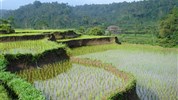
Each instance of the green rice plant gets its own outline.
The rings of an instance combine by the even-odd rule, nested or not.
[[[103,52],[84,55],[79,56],[77,57],[84,58],[97,59],[107,63],[112,63],[117,69],[131,73],[136,77],[137,81],[137,93],[140,99],[143,100],[147,99],[148,100],[176,100],[178,91],[177,88],[177,79],[178,81],[177,74],[178,76],[177,71],[178,54],[177,49],[173,48],[172,49],[166,48],[147,46],[148,47],[140,46],[135,46],[138,48],[132,47],[132,44],[129,48],[127,44],[122,46],[126,46],[125,48],[120,46],[119,45],[117,50],[110,50]]]
[[[65,45],[54,43],[56,42],[52,42],[45,39],[41,40],[34,40],[22,41],[10,42],[0,43],[0,54],[16,54],[20,53],[23,54],[29,53],[36,54],[44,52],[46,50],[52,49],[56,48],[65,47]]]
[[[53,99],[54,100],[76,100],[80,99],[84,100],[91,99],[102,99],[102,97],[109,93],[117,88],[121,87],[124,85],[121,79],[113,74],[105,70],[100,68],[90,67],[86,67],[82,65],[74,64],[73,63],[73,67],[71,69],[64,73],[62,73],[55,77],[44,81],[35,81],[34,84],[35,87],[43,92],[46,96],[47,100]]]
[[[33,83],[34,81],[41,80],[46,80],[54,77],[60,74],[65,72],[71,68],[72,66],[72,64],[68,61],[64,61],[62,62],[58,63],[60,62],[58,62],[50,64],[45,65],[43,66],[39,66],[39,68],[37,69],[32,68],[30,69],[23,70],[17,73],[17,75],[18,75],[22,78],[24,78],[28,80],[26,81]]]
[[[135,84],[136,82],[135,78],[132,74],[124,72],[121,71],[115,68],[112,64],[104,63],[103,63],[99,60],[94,60],[86,58],[85,60],[85,58],[81,58],[71,57],[71,61],[74,63],[76,63],[88,66],[92,66],[97,68],[101,68],[109,72],[110,72],[119,78],[121,78],[123,84],[124,84],[123,86],[116,89],[112,91],[103,97],[102,99],[110,99],[112,100],[117,98],[118,100],[118,98],[127,99],[127,97],[125,97],[124,93],[128,94],[126,93],[129,92],[135,88]],[[131,94],[134,95],[134,94],[135,93]]]
[[[141,50],[144,51],[159,53],[161,52],[164,53],[168,53],[165,51],[169,51],[169,53],[171,53],[178,52],[178,50],[175,48],[165,48],[158,46],[143,45],[137,44],[130,44],[124,43],[120,45],[118,44],[107,44],[103,45],[91,46],[86,46],[72,49],[71,52],[72,50],[71,55],[73,56],[82,55],[92,53],[105,51],[110,50],[117,49],[122,50],[126,51],[125,50],[129,52]]]

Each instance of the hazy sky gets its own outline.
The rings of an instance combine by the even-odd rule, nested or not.
[[[106,4],[116,2],[121,2],[125,1],[129,2],[136,1],[140,1],[138,0],[39,0],[37,1],[46,2],[53,2],[58,1],[56,2],[63,3],[61,2],[66,3],[68,3],[70,5],[76,5],[91,4]],[[7,10],[12,9],[16,9],[23,5],[30,4],[28,3],[32,3],[36,0],[0,0],[1,6],[0,4],[0,9],[9,9]]]

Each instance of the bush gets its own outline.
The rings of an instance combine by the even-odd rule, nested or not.
[[[7,84],[8,87],[14,91],[17,96],[18,96],[19,100],[45,100],[45,98],[42,94],[41,92],[36,89],[29,83],[22,79],[18,77],[14,74],[9,73],[11,72],[0,72],[0,79],[6,84]]]
[[[104,30],[100,27],[92,27],[94,28],[89,28],[86,33],[88,35],[104,35],[105,34]]]
[[[165,19],[161,21],[160,26],[160,30],[158,38],[159,36],[159,42],[161,46],[168,47],[172,47],[177,45],[178,41],[178,18],[177,20],[178,16],[178,7],[175,7]]]
[[[10,20],[0,19],[0,33],[3,34],[15,33],[15,30],[13,29],[11,25],[11,21]]]
[[[16,75],[9,72],[5,72],[6,67],[7,63],[7,62],[4,57],[0,55],[0,80],[3,84],[7,85],[6,89],[8,90],[10,94],[15,94],[15,96],[14,98],[12,96],[12,100],[13,99],[17,97],[16,96],[18,96],[18,99],[21,100],[45,100],[45,98],[39,90],[35,89],[36,88],[31,85],[31,84],[17,76]]]
[[[0,55],[0,72],[5,70],[6,68],[7,62],[4,58],[4,57]]]

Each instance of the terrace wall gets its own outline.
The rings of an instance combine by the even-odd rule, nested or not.
[[[119,42],[117,37],[104,37],[100,38],[96,38],[90,39],[86,39],[72,40],[61,42],[65,44],[66,44],[71,48],[79,47],[84,46],[98,45],[105,44],[119,43],[120,45],[120,42]]]
[[[8,36],[0,37],[0,42],[7,42],[16,41],[29,40],[36,40],[45,38],[45,35],[27,35],[23,36]]]
[[[18,54],[14,55],[12,54],[8,54],[4,55],[4,56],[8,63],[7,68],[8,71],[14,72],[26,69],[35,68],[37,68],[43,66],[43,65],[57,62],[67,60],[69,60],[69,57],[64,49],[65,48],[57,48],[59,49],[48,50],[44,52],[41,54],[34,55],[30,54]]]
[[[63,39],[76,38],[82,35],[76,33],[73,31],[72,31],[68,30],[70,31],[60,32],[55,32],[51,34],[54,34],[55,38],[58,39]]]
[[[42,39],[46,37],[50,38],[49,37],[50,34],[54,34],[55,38],[58,39],[62,39],[75,38],[80,36],[82,36],[78,34],[73,31],[66,31],[64,32],[45,32],[40,34],[32,35],[28,34],[30,35],[15,36],[4,36],[0,37],[0,42],[10,42],[15,41],[30,40],[37,40]],[[20,34],[19,32],[18,34]]]

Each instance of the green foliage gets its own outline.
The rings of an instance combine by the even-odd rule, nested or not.
[[[7,62],[1,54],[0,56],[0,72],[5,70],[6,68]]]
[[[104,35],[104,30],[100,27],[96,26],[98,27],[89,28],[86,32],[85,34],[90,35]]]
[[[18,95],[19,100],[45,100],[45,98],[42,94],[41,92],[36,89],[29,83],[24,80],[23,80],[15,75],[16,74],[12,74],[9,72],[0,72],[0,78],[4,83],[8,85],[8,87],[12,89],[16,94],[17,95]]]
[[[54,29],[55,28],[69,28],[74,27],[74,28],[82,26],[87,27],[97,26],[100,25],[102,26],[117,25],[123,29],[126,30],[145,31],[146,28],[151,25],[152,26],[156,24],[157,24],[158,20],[162,18],[164,16],[169,13],[170,9],[172,9],[174,5],[178,6],[177,0],[142,0],[142,1],[127,3],[129,2],[116,3],[99,5],[95,4],[91,5],[86,5],[76,6],[74,7],[64,3],[60,4],[56,2],[48,3],[42,3],[38,1],[36,1],[32,4],[24,5],[26,6],[21,6],[19,9],[7,12],[4,16],[6,18],[9,16],[14,16],[15,22],[17,27],[20,28],[46,28],[46,27]]]
[[[160,29],[159,36],[160,40],[158,41],[160,41],[160,45],[163,46],[168,47],[172,47],[176,45],[177,45],[178,41],[178,18],[177,20],[178,16],[178,7],[175,7],[165,19],[161,21],[160,25]]]
[[[117,35],[118,39],[122,42],[121,43],[123,42],[135,44],[144,44],[157,45],[157,40],[158,42],[156,35],[157,34],[152,33],[154,34],[121,34]]]
[[[11,100],[9,96],[8,97],[8,92],[7,91],[3,85],[4,84],[0,83],[0,100]]]
[[[13,29],[12,29],[11,25],[12,21],[10,20],[12,20],[11,16],[8,20],[4,19],[0,19],[0,33],[6,33],[4,34],[13,33],[16,31]]]
[[[84,34],[86,30],[86,28],[82,26],[78,28],[77,31],[82,34]]]

